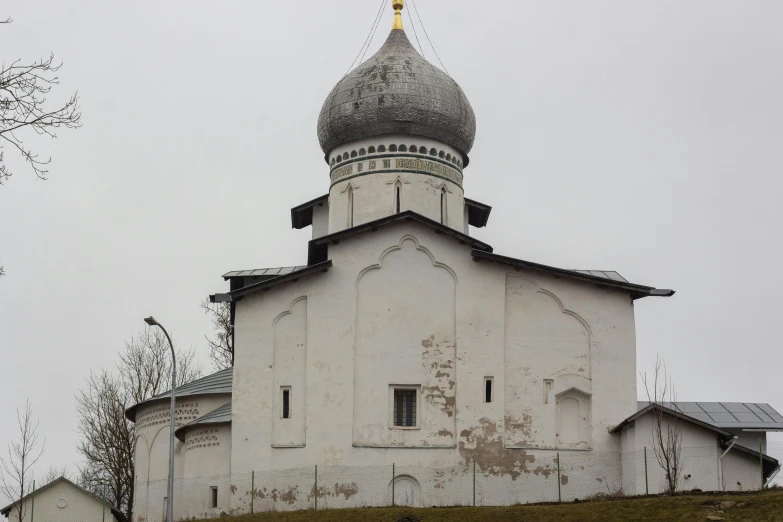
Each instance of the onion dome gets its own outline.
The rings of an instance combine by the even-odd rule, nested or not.
[[[437,140],[453,147],[464,155],[464,165],[468,164],[468,155],[474,143],[476,127],[475,115],[469,101],[460,87],[450,76],[425,60],[413,47],[402,28],[400,13],[403,1],[395,0],[393,5],[396,11],[394,28],[385,43],[378,52],[340,80],[324,102],[318,121],[318,136],[321,148],[327,156],[337,146],[356,140],[391,134],[415,135]]]

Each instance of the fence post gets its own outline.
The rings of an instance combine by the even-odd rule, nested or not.
[[[104,482],[103,487],[103,496],[102,501],[103,505],[102,506],[102,522],[105,522],[106,499],[106,485]]]
[[[560,460],[560,456],[558,451],[557,456],[557,474],[558,496],[558,502],[562,502],[561,489],[561,477]]]
[[[31,499],[31,522],[34,522],[34,517],[35,497],[35,492],[36,482],[34,479],[33,484]]]
[[[255,495],[254,478],[255,473],[252,470],[251,475],[251,502],[250,513],[253,514],[254,512],[254,499]]]
[[[762,441],[763,440],[759,439],[759,446],[760,462],[761,484],[761,488],[759,489],[763,490],[764,488],[765,476],[764,478],[763,460]]]
[[[392,507],[395,507],[395,465],[393,462],[392,467]]]
[[[317,465],[315,465],[315,490],[314,488],[315,496],[315,509],[317,512],[318,506],[318,472]]]
[[[649,495],[648,471],[647,451],[647,447],[645,445],[644,450],[644,462],[645,478],[645,482],[646,494]]]
[[[474,459],[473,466],[473,505],[475,508],[476,504],[476,462]]]

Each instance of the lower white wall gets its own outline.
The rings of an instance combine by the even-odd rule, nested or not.
[[[41,491],[35,495],[34,520],[42,522],[57,521],[67,522],[98,521],[104,520],[104,507],[102,501],[66,482],[61,482]],[[30,522],[33,515],[32,506],[32,501],[29,497],[24,502],[25,515],[21,522]],[[105,521],[110,522],[118,522],[110,509],[105,507]],[[20,522],[13,509],[8,518],[9,522]],[[60,502],[64,501],[64,507],[57,506]]]

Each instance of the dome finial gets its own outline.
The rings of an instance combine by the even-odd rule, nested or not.
[[[401,12],[404,7],[404,0],[392,0],[392,6],[395,11],[395,17],[393,26],[392,30],[403,30],[403,28]]]

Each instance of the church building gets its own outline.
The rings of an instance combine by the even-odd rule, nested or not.
[[[328,95],[318,118],[317,135],[325,160],[324,187],[328,192],[290,210],[294,229],[311,228],[306,265],[227,272],[228,291],[211,296],[214,302],[230,302],[234,328],[234,366],[177,389],[176,477],[185,484],[175,506],[181,516],[249,512],[249,491],[260,491],[261,474],[302,468],[301,481],[288,473],[285,494],[254,493],[254,510],[305,508],[312,505],[312,467],[317,465],[331,506],[382,505],[394,494],[396,502],[414,505],[452,505],[453,484],[475,473],[505,489],[494,498],[485,492],[484,504],[513,504],[557,499],[559,459],[574,463],[570,481],[581,483],[580,496],[607,491],[606,480],[616,488],[639,494],[638,466],[629,475],[623,454],[640,451],[652,433],[639,433],[649,406],[638,404],[634,304],[638,299],[671,297],[675,291],[630,282],[614,271],[570,270],[505,256],[471,235],[472,229],[488,226],[492,206],[467,198],[464,189],[471,185],[470,158],[477,120],[466,94],[449,75],[426,61],[412,46],[402,26],[403,0],[393,0],[394,26],[381,50],[341,79]],[[165,488],[152,487],[168,475],[168,392],[127,410],[137,427],[135,519],[150,521],[161,515]],[[734,429],[703,420],[692,426],[716,452],[716,463]],[[351,478],[352,493],[341,496],[330,470],[383,469],[394,464],[399,476],[367,472],[363,479]],[[766,405],[757,405],[759,420],[735,427],[783,428],[783,417]],[[362,496],[364,489],[384,492],[380,497]],[[740,456],[758,464],[759,453]],[[778,461],[767,457],[770,476]],[[670,404],[668,410],[690,417]],[[445,477],[431,471],[449,469]]]

